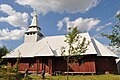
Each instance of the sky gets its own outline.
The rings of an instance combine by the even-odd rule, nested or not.
[[[1,48],[4,44],[8,49],[12,49],[11,50],[23,43],[24,39],[24,33],[28,28],[31,23],[33,11],[35,7],[36,8],[38,12],[39,22],[39,26],[41,29],[41,33],[46,36],[50,36],[65,35],[67,32],[67,28],[77,26],[80,31],[83,32],[88,32],[92,38],[94,38],[101,42],[101,43],[108,46],[110,41],[100,35],[103,33],[111,34],[111,27],[114,26],[117,21],[116,17],[114,16],[120,13],[120,0],[0,0],[0,46]]]

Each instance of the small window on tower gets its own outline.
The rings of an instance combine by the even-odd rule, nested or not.
[[[35,34],[35,32],[32,33]]]
[[[32,33],[29,34],[32,35]]]
[[[29,33],[26,34],[29,35]]]

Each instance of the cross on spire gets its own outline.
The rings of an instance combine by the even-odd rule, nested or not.
[[[34,26],[38,27],[38,20],[37,9],[34,8],[33,18],[30,26]]]

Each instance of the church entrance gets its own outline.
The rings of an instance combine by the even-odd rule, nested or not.
[[[49,73],[49,69],[48,62],[48,58],[44,58],[46,57],[42,58],[42,70],[45,70],[46,73]]]
[[[47,73],[51,74],[52,72],[52,58],[50,57],[40,57],[42,58],[38,58],[36,59],[37,67],[37,73],[41,73],[43,69],[44,71],[45,69],[45,73]]]

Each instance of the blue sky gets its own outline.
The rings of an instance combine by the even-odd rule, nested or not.
[[[120,13],[120,1],[118,0],[0,0],[0,46],[5,45],[6,45],[8,49],[13,49],[23,43],[23,37],[24,33],[27,29],[29,26],[31,22],[33,10],[35,7],[38,11],[39,15],[39,26],[40,26],[42,30],[41,31],[45,36],[49,36],[62,35],[66,34],[67,28],[70,27],[74,26],[78,26],[78,29],[82,32],[89,32],[90,36],[95,38],[105,45],[108,45],[110,41],[100,35],[102,32],[110,34],[111,32],[111,28],[117,21],[117,19],[115,17],[116,14]]]

